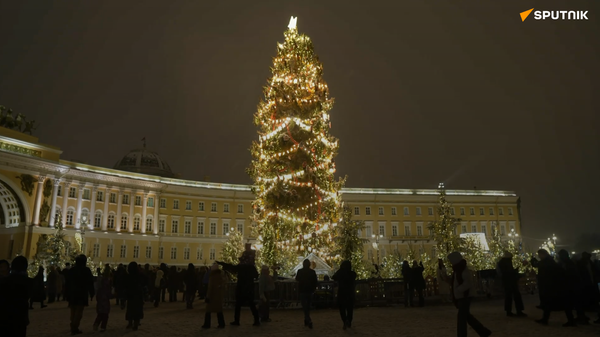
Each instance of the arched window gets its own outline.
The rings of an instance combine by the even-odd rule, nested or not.
[[[140,226],[141,218],[139,215],[135,215],[134,220],[134,231],[138,231],[140,230]]]
[[[68,225],[72,226],[73,224],[74,211],[73,209],[69,209],[67,212],[66,219],[66,225]]]
[[[120,229],[123,230],[127,230],[127,225],[128,215],[125,213],[123,213],[121,217],[121,225]]]
[[[153,219],[152,216],[148,216],[146,220],[146,232],[152,232]]]
[[[99,228],[101,227],[102,219],[102,213],[101,211],[97,211],[95,215],[94,222],[94,228]]]
[[[108,222],[107,227],[110,229],[114,229],[115,227],[115,214],[109,214],[108,217]]]

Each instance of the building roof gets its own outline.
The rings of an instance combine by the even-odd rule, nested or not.
[[[145,148],[132,150],[121,159],[114,165],[114,169],[125,171],[145,174],[164,177],[173,178],[175,175],[168,164],[155,152],[150,151]]]

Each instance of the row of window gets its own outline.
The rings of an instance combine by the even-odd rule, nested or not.
[[[200,212],[205,212],[205,203],[202,201],[198,202],[198,206],[197,210]],[[230,213],[230,203],[223,203],[223,213]],[[172,210],[179,210],[179,200],[173,200]],[[167,207],[166,203],[167,203],[166,199],[162,198],[164,199],[160,199],[160,203],[159,207],[163,209]],[[185,210],[192,210],[192,201],[185,201]],[[237,204],[237,213],[244,213],[244,204]],[[211,212],[217,212],[217,203],[212,201],[210,209]]]
[[[95,243],[92,248],[91,257],[96,258],[100,257],[100,243]],[[108,244],[106,248],[106,258],[114,258],[114,244]],[[191,248],[185,247],[183,250],[183,260],[190,260],[191,256]],[[121,245],[119,257],[122,258],[127,258],[127,245]],[[148,245],[145,249],[145,259],[152,259],[152,247]],[[136,259],[140,258],[140,246],[133,246],[133,258]],[[170,254],[170,259],[176,260],[178,251],[176,247],[171,247]],[[204,255],[201,247],[196,248],[196,260],[202,260]],[[212,261],[216,259],[216,252],[215,248],[209,248],[209,260]],[[159,259],[164,259],[164,247],[159,247],[158,256]],[[87,248],[85,242],[83,245],[83,251]]]
[[[205,235],[205,225],[204,221],[197,221],[196,231],[192,233],[192,220],[184,220],[183,233],[186,234],[192,234]],[[103,215],[101,211],[97,211],[94,217],[93,227],[99,229],[102,225],[102,219]],[[120,230],[124,231],[128,230],[128,225],[129,217],[127,213],[121,214]],[[74,209],[69,209],[66,214],[65,225],[74,226]],[[114,213],[109,213],[107,221],[107,229],[114,229],[116,218]],[[140,216],[136,215],[133,219],[133,231],[140,231],[141,221],[142,221]],[[217,223],[211,220],[208,230],[208,235],[218,235],[217,230]],[[179,233],[179,219],[171,219],[171,233]],[[146,232],[152,232],[153,220],[153,215],[148,215],[146,219]],[[160,219],[158,226],[158,233],[165,233],[166,225],[166,219]],[[229,223],[225,221],[222,225],[221,235],[227,235],[230,231],[231,227]],[[243,234],[244,232],[244,223],[237,223],[237,230]],[[82,210],[82,218],[87,216],[87,210]]]
[[[478,226],[477,223],[471,223],[470,229],[466,223],[462,223],[460,228],[462,233],[483,233],[487,235],[487,224],[483,223]],[[404,236],[412,236],[413,234],[411,224],[404,224]],[[365,225],[365,237],[369,238],[372,237],[373,233],[372,225]],[[381,236],[386,236],[386,224],[379,224],[378,232],[377,234]],[[417,224],[416,229],[416,236],[424,236],[424,231],[423,224]],[[392,236],[399,236],[399,225],[395,224],[392,224]],[[500,235],[507,235],[507,231],[506,224],[500,224]],[[509,224],[509,231],[515,231],[515,224],[511,221]],[[491,223],[491,230],[490,234],[496,229],[497,223]],[[455,226],[454,230],[454,234],[457,234],[457,229]],[[428,235],[431,234],[428,228]],[[361,230],[358,235],[362,235]]]
[[[365,206],[365,215],[372,215],[371,208],[370,206]],[[395,216],[398,215],[397,207],[391,207],[391,215]],[[409,207],[404,207],[403,212],[405,216],[410,216],[410,211]],[[492,216],[496,215],[493,207],[488,208],[488,215]],[[384,207],[378,207],[378,215],[382,216],[386,214],[384,214]],[[421,207],[416,207],[416,216],[422,216],[422,211]],[[434,208],[429,206],[428,211],[428,215],[433,217],[434,213]],[[360,215],[360,207],[356,206],[354,208],[354,215]],[[475,216],[475,210],[474,206],[469,208],[469,213],[471,216]],[[485,216],[485,208],[481,207],[479,209],[479,216]],[[504,216],[504,208],[498,208],[498,216]],[[460,207],[460,215],[464,216],[466,215],[464,207]],[[509,206],[508,211],[508,215],[511,216],[513,215],[513,208]],[[451,206],[450,211],[450,215],[455,215],[455,208]]]

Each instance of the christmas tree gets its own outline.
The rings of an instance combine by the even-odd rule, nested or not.
[[[259,256],[262,262],[268,265],[282,265],[291,254],[305,256],[312,252],[324,258],[332,255],[331,249],[340,206],[339,190],[344,182],[334,180],[335,165],[334,159],[338,149],[338,141],[329,134],[331,124],[328,112],[332,108],[333,99],[329,97],[328,87],[322,77],[323,68],[314,51],[311,39],[297,32],[296,19],[292,17],[283,43],[278,43],[277,54],[273,61],[272,76],[264,90],[264,98],[260,103],[253,120],[259,128],[259,141],[253,142],[251,149],[253,160],[247,172],[255,182],[253,190],[256,199],[253,204],[254,213],[255,233],[259,241]]]
[[[242,233],[238,231],[233,228],[227,233],[228,238],[223,247],[221,253],[222,261],[231,264],[237,264],[240,256],[241,256],[245,249],[243,241],[243,237]]]
[[[446,201],[446,195],[444,185],[440,183],[439,187],[438,208],[437,207],[438,218],[429,224],[429,229],[434,240],[435,239],[437,256],[433,258],[441,258],[446,263],[447,270],[451,270],[451,266],[447,258],[449,254],[455,251],[459,251],[460,241],[456,233],[456,227],[461,220],[452,216],[450,204]]]
[[[370,275],[370,268],[367,268],[363,259],[364,244],[368,243],[368,240],[359,237],[359,232],[365,228],[364,222],[355,220],[352,219],[352,212],[350,208],[351,207],[343,206],[343,214],[337,227],[337,234],[335,238],[335,248],[334,252],[336,263],[339,264],[344,260],[349,260],[353,267],[359,278],[368,278]]]

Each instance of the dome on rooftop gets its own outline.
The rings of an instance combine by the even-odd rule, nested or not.
[[[155,152],[150,151],[145,148],[132,150],[121,159],[114,165],[114,169],[125,171],[158,176],[173,178],[175,175],[168,164]]]

